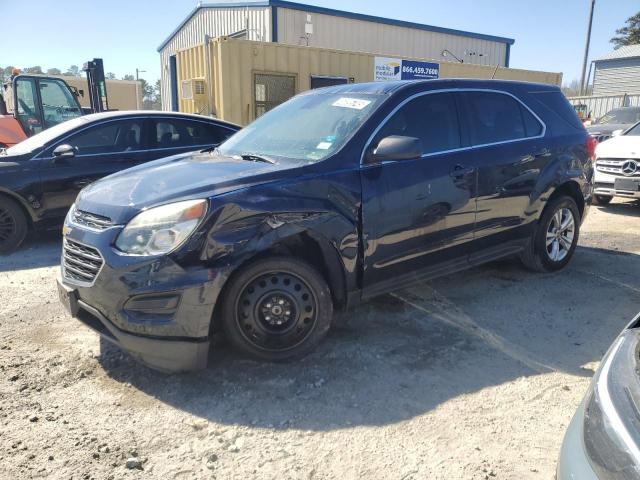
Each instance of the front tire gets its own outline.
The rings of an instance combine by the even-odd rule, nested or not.
[[[13,200],[9,198],[4,198],[0,197],[0,254],[7,254],[15,250],[23,242],[28,230],[28,224],[27,219],[21,207]]]
[[[330,290],[321,274],[314,268],[303,261],[282,257],[273,257],[254,262],[243,268],[232,276],[225,290],[222,302],[222,326],[231,343],[238,349],[254,357],[270,361],[281,361],[304,356],[315,348],[328,332],[331,323],[333,308]]]
[[[579,239],[580,219],[580,213],[574,200],[568,196],[561,196],[548,203],[539,221],[531,240],[522,255],[521,260],[527,268],[540,272],[552,272],[561,270],[569,263],[575,251]]]
[[[593,198],[593,204],[596,205],[600,205],[602,206],[607,205],[611,202],[613,198],[612,196],[594,195]]]

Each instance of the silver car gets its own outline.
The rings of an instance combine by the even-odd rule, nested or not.
[[[564,438],[557,470],[557,480],[628,480],[640,478],[640,313],[625,329],[615,341],[603,359],[592,381],[587,393],[570,424]]]

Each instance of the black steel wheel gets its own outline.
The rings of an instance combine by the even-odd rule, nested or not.
[[[276,257],[255,262],[237,272],[229,281],[224,293],[222,309],[222,320],[224,329],[233,344],[241,350],[259,358],[275,361],[298,357],[309,352],[322,340],[330,325],[332,313],[332,302],[328,286],[321,275],[311,266],[301,261],[282,257]]]
[[[0,254],[4,254],[9,253],[16,249],[22,242],[26,235],[28,227],[27,220],[20,206],[14,201],[8,198],[0,197]]]

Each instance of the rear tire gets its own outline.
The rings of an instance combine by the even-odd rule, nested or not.
[[[603,205],[601,206],[607,205],[611,202],[613,198],[612,196],[594,195],[593,198],[593,204],[596,205]]]
[[[327,283],[317,270],[303,261],[284,257],[273,257],[254,262],[234,273],[225,289],[221,309],[223,329],[232,344],[238,349],[254,357],[270,361],[282,361],[304,356],[314,349],[326,335],[330,327],[333,311],[332,297]]]
[[[575,201],[570,196],[562,196],[552,200],[548,203],[528,244],[521,256],[521,260],[526,267],[536,272],[550,272],[559,271],[567,265],[573,256],[579,239],[580,215]]]
[[[21,207],[12,199],[4,197],[0,197],[0,254],[8,254],[15,250],[23,241],[28,231],[28,224],[27,219]]]

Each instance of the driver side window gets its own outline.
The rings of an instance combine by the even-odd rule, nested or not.
[[[76,156],[105,154],[140,150],[142,146],[141,140],[142,128],[142,120],[137,119],[131,120],[108,122],[87,129],[70,137],[61,143],[68,144],[76,148],[77,152]]]
[[[387,122],[376,135],[372,144],[372,150],[376,147],[382,139],[391,136],[403,136],[419,138],[422,142],[423,148],[423,154],[429,154],[451,150],[462,147],[460,127],[455,99],[453,93],[437,93],[423,95],[410,101],[400,108]]]

